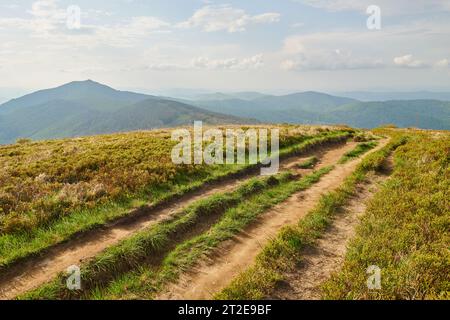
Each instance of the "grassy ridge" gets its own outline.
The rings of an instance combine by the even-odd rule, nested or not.
[[[262,299],[268,295],[278,281],[283,279],[283,273],[293,269],[302,259],[301,250],[307,245],[312,245],[331,222],[333,217],[355,192],[356,186],[364,180],[368,172],[379,169],[388,155],[396,148],[407,141],[402,136],[390,142],[387,146],[371,154],[364,159],[352,175],[347,178],[341,187],[335,191],[322,196],[317,206],[303,219],[295,226],[289,226],[282,229],[277,237],[269,243],[257,257],[254,265],[242,273],[232,281],[230,285],[215,296],[216,299]]]
[[[320,177],[332,170],[332,167],[326,167],[297,181],[285,181],[272,188],[268,188],[237,206],[226,211],[221,219],[207,231],[180,244],[165,257],[159,269],[149,268],[144,267],[140,270],[124,276],[111,283],[105,291],[100,290],[94,291],[91,297],[98,299],[135,298],[150,299],[162,289],[166,283],[176,280],[181,272],[193,266],[222,242],[229,239],[242,230],[268,209],[285,200],[295,192],[306,189],[321,178]]]
[[[400,148],[395,154],[396,169],[388,183],[373,198],[357,231],[357,236],[350,244],[342,270],[331,278],[324,286],[324,297],[330,299],[450,299],[450,282],[448,277],[450,268],[450,238],[448,232],[450,225],[450,138],[448,134],[435,135],[418,133],[411,138],[408,144]],[[366,270],[369,265],[375,265],[381,268],[381,290],[368,290],[366,283],[367,277]]]
[[[240,230],[239,226],[252,220],[263,209],[250,211],[251,215],[237,219],[225,220],[230,211],[236,210],[232,208],[249,197],[254,198],[260,193],[289,183],[291,176],[288,172],[275,177],[261,178],[253,178],[233,192],[214,195],[196,202],[170,219],[135,235],[119,244],[108,249],[82,268],[82,280],[85,291],[106,283],[125,270],[137,267],[148,257],[156,256],[160,253],[164,253],[169,248],[171,243],[179,238],[181,233],[188,231],[212,215],[224,215],[225,223],[226,227],[230,229],[230,222],[235,226],[226,234],[229,237]],[[24,296],[28,299],[47,298],[53,299],[58,298],[72,298],[79,297],[82,293],[67,290],[65,286],[65,276],[61,275],[58,279]],[[328,168],[306,177],[299,182],[291,182],[291,187],[295,184],[297,188],[305,188],[316,181],[330,169]],[[264,209],[269,205],[267,201],[263,203],[257,202]],[[270,197],[270,204],[281,199]],[[215,239],[216,243],[221,239]]]
[[[90,283],[92,284],[108,280],[107,278],[101,279],[106,272],[105,265],[107,265],[111,268],[111,275],[123,268],[131,267],[136,264],[137,256],[141,257],[148,254],[141,250],[143,249],[141,236],[152,241],[159,239],[152,236],[159,233],[162,230],[172,230],[165,225],[160,226],[158,225],[156,229],[148,233],[139,234],[123,242],[119,245],[108,249],[105,253],[100,255],[83,270],[83,276],[86,281],[85,285]],[[305,141],[297,145],[282,149],[280,153],[281,158],[302,153],[323,145],[345,141],[350,136],[350,132],[333,132],[321,135]],[[49,298],[74,296],[78,296],[78,293],[70,292],[65,292],[64,275],[55,281],[42,287],[26,296],[32,298],[45,297]],[[185,217],[186,211],[173,222],[172,226],[179,226],[178,223],[182,222]],[[216,200],[214,198],[210,201],[224,201],[220,195]],[[237,198],[242,198],[242,195],[238,189]],[[252,184],[254,180],[251,180],[243,186],[244,189],[247,184]],[[211,203],[206,202],[205,204],[214,207]],[[125,267],[121,267],[122,260]],[[189,219],[185,222],[193,221]]]
[[[152,205],[156,206],[191,191],[196,190],[208,183],[220,180],[258,168],[258,165],[220,165],[208,167],[196,172],[194,176],[185,175],[177,176],[176,180],[154,186],[150,186],[135,194],[127,194],[120,200],[113,200],[88,208],[76,209],[69,214],[61,217],[51,223],[28,231],[0,234],[0,270],[25,257],[42,252],[47,247],[66,241],[78,233],[95,228],[113,220],[130,214],[130,210],[143,206],[149,201],[149,195],[153,201]],[[296,137],[287,135],[283,143],[284,147],[280,152],[281,158],[301,153],[321,145],[345,141],[351,134],[351,130],[343,131],[324,131],[313,137],[309,136]],[[298,143],[293,145],[289,143]],[[159,159],[154,161],[158,163]]]
[[[235,205],[247,197],[262,190],[262,189],[289,177],[288,175],[283,175],[277,178],[268,178],[261,180],[256,178],[252,179],[235,191],[228,193],[217,194],[207,198],[199,200],[169,219],[145,230],[123,241],[118,245],[110,247],[94,259],[94,260],[83,266],[82,273],[83,288],[86,290],[101,283],[109,281],[116,274],[137,266],[148,256],[156,255],[160,252],[165,250],[168,245],[181,233],[193,227],[202,221],[212,216],[223,213],[226,209]],[[73,296],[78,296],[81,292],[73,292],[66,290],[63,275],[58,280],[48,286],[44,286],[43,290],[38,290],[39,296],[43,296],[55,298],[61,298]],[[44,291],[53,293],[47,293],[43,294]]]
[[[195,181],[224,170],[224,166],[176,165],[171,161],[171,150],[178,143],[171,140],[171,130],[160,130],[159,131],[137,132],[41,142],[23,142],[18,144],[0,147],[0,234],[31,231],[40,226],[49,225],[53,221],[71,214],[75,211],[83,209],[92,209],[97,206],[109,202],[119,202],[145,194],[148,202],[155,202],[154,193],[162,185],[170,186],[178,184],[180,179]],[[326,135],[330,130],[303,130],[299,127],[291,126],[280,126],[280,148],[289,147],[319,135]]]
[[[32,142],[0,147],[0,214],[0,233],[4,234],[29,232],[54,220],[66,216],[79,209],[91,209],[95,206],[112,200],[123,201],[132,194],[139,194],[146,187],[150,188],[183,176],[194,176],[204,168],[190,166],[178,167],[171,163],[170,152],[175,143],[170,140],[170,132],[159,131],[160,132],[133,133],[40,142]]]

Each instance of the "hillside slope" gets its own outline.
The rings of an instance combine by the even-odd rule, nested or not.
[[[276,123],[307,124],[344,124],[355,127],[364,128],[373,128],[385,124],[394,124],[400,127],[416,127],[428,129],[450,129],[450,102],[434,100],[399,100],[372,102],[365,102],[313,92],[306,92],[283,96],[269,96],[248,101],[238,99],[195,101],[191,103],[208,110],[215,111],[219,110],[223,113],[243,117],[253,117],[260,121]]]
[[[42,90],[11,100],[0,106],[0,114],[5,114],[18,111],[31,106],[40,105],[51,101],[60,100],[82,103],[98,110],[106,110],[117,109],[126,105],[147,99],[148,95],[141,94],[125,91],[120,91],[88,79],[87,81],[74,81],[55,88]]]
[[[323,114],[323,121],[331,123],[345,123],[351,126],[369,128],[373,128],[385,124],[391,123],[401,127],[416,127],[440,130],[446,130],[450,129],[450,102],[431,100],[410,100],[406,101],[367,102],[358,102],[342,106],[333,110],[327,114]]]
[[[8,102],[0,106],[0,143],[10,143],[19,138],[43,139],[58,138],[144,129],[149,129],[190,124],[195,120],[202,120],[206,123],[213,124],[255,123],[256,121],[212,112],[175,101],[148,95],[116,90],[107,86],[89,80],[78,82],[72,82],[56,88],[39,91]]]
[[[264,122],[310,123],[321,122],[320,113],[324,112],[345,104],[356,102],[356,100],[328,95],[316,92],[305,92],[281,96],[265,96],[250,100],[246,100],[234,98],[215,100],[199,100],[191,102],[193,104],[208,110],[243,117],[251,117]]]
[[[402,92],[374,92],[356,91],[351,92],[342,92],[336,93],[337,95],[354,99],[362,101],[379,101],[402,100],[431,100],[450,101],[450,92],[440,92],[424,91]]]
[[[142,130],[157,128],[180,126],[188,124],[192,125],[194,121],[202,121],[208,124],[236,124],[244,122],[253,123],[256,121],[225,115],[208,111],[182,103],[166,100],[150,98],[120,109],[107,115],[99,114],[86,120],[73,127],[71,132],[67,132],[66,136],[70,136],[77,135],[78,132],[83,132],[84,135]]]

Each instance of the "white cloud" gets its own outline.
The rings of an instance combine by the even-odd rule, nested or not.
[[[67,20],[67,10],[57,6],[57,0],[38,0],[33,3],[28,11],[31,17],[25,18],[0,18],[0,29],[5,29],[24,30],[28,32],[25,36],[45,38],[47,45],[73,47],[73,45],[80,46],[91,47],[99,45],[106,45],[122,47],[131,46],[135,40],[145,37],[153,33],[165,32],[169,32],[170,24],[156,17],[148,16],[137,16],[117,23],[112,25],[97,25],[84,23],[84,19],[93,17],[97,18],[101,15],[110,15],[110,13],[96,10],[82,11],[82,19],[81,28],[72,30],[68,29],[66,24]]]
[[[147,16],[142,16],[138,17],[133,17],[130,23],[127,27],[128,29],[133,30],[134,33],[139,30],[140,31],[136,33],[142,34],[152,30],[161,29],[161,28],[170,26],[170,24],[158,18]]]
[[[31,29],[31,26],[28,20],[20,18],[0,18],[0,30],[3,29],[7,29],[11,28],[18,29],[27,29],[27,28]]]
[[[299,65],[298,61],[292,60],[293,59],[288,59],[283,61],[282,60],[281,65],[280,65],[283,70],[293,71],[294,70],[298,70],[299,66]]]
[[[208,5],[198,10],[187,20],[176,25],[181,28],[189,28],[198,27],[207,32],[222,31],[227,31],[231,33],[245,31],[247,26],[254,24],[261,24],[278,22],[280,18],[280,13],[265,13],[258,15],[251,16],[241,9],[236,9],[228,5]]]
[[[51,31],[56,30],[64,24],[67,14],[65,10],[58,8],[55,0],[41,0],[32,2],[31,9],[26,12],[30,15],[30,18],[0,18],[0,28],[14,28],[20,30],[26,30],[31,32],[35,35],[46,34]]]
[[[67,14],[66,10],[58,8],[55,0],[40,0],[34,2],[29,12],[32,16],[34,18],[30,20],[30,25],[33,31],[37,33],[46,33],[60,28],[64,28],[65,23],[67,18]]]
[[[192,61],[192,66],[197,68],[218,69],[228,69],[232,70],[239,69],[237,70],[250,69],[255,69],[260,68],[263,64],[263,54],[259,54],[248,58],[238,59],[240,58],[215,59],[211,59],[204,57],[198,57]]]
[[[450,65],[450,61],[447,59],[444,59],[437,61],[435,64],[436,67],[445,68],[449,67]]]
[[[132,17],[129,21],[114,25],[95,27],[96,32],[96,37],[104,43],[120,45],[126,45],[132,43],[135,39],[147,36],[153,33],[166,32],[171,32],[167,29],[170,25],[170,24],[158,18],[149,16]]]
[[[349,45],[342,39],[340,34],[318,34],[306,36],[293,36],[285,39],[282,54],[286,57],[281,63],[281,68],[285,70],[333,70],[356,69],[368,69],[385,67],[383,60],[378,57],[373,57],[354,53]],[[323,44],[328,43],[328,45]]]
[[[427,67],[428,65],[422,61],[420,60],[415,59],[412,54],[407,54],[407,55],[395,57],[394,59],[394,63],[396,66],[408,68],[420,68]]]
[[[417,13],[434,12],[443,10],[448,11],[450,10],[450,0],[413,0],[415,1],[407,0],[378,0],[374,2],[373,0],[292,0],[295,2],[300,2],[307,5],[318,8],[322,8],[331,11],[359,11],[363,14],[369,5],[376,5],[380,7],[383,14],[396,15],[412,14]]]
[[[125,86],[138,85],[144,82],[149,86],[185,86],[233,88],[233,87],[314,89],[344,87],[415,86],[445,86],[449,81],[449,44],[450,30],[448,11],[437,14],[426,13],[431,7],[440,8],[443,2],[419,0],[415,1],[359,0],[322,1],[304,0],[324,10],[314,10],[314,24],[304,28],[301,17],[285,23],[274,24],[281,19],[279,14],[292,10],[292,6],[280,1],[273,5],[274,9],[264,9],[252,3],[240,8],[238,4],[226,5],[212,5],[220,1],[201,2],[197,12],[190,6],[180,6],[178,14],[166,10],[163,16],[149,16],[151,11],[135,11],[137,7],[119,11],[115,5],[105,5],[101,0],[92,0],[91,4],[81,5],[82,21],[80,30],[69,30],[66,26],[66,6],[71,3],[63,0],[32,0],[21,3],[19,9],[4,9],[0,16],[0,62],[4,85],[42,87],[81,78],[89,78]],[[383,17],[388,13],[405,14],[424,9],[425,13],[399,19],[388,18],[380,31],[370,31],[365,28],[365,11],[367,3],[381,5]],[[350,22],[335,14],[336,19],[330,24],[330,13],[325,10],[353,10],[345,15],[350,17]],[[252,35],[229,36],[233,33],[251,29]],[[300,72],[288,72],[284,71],[322,70],[318,72],[309,71],[306,77]],[[276,27],[277,33],[266,34],[264,29]],[[360,15],[359,27],[352,22]],[[220,31],[213,35],[204,31]],[[190,28],[186,32],[178,27]],[[409,52],[412,58],[404,58]],[[323,31],[310,33],[314,29]]]
[[[202,56],[194,58],[189,62],[182,62],[164,61],[164,59],[144,65],[146,67],[139,67],[136,69],[142,69],[142,68],[155,71],[186,70],[198,69],[221,70],[246,70],[257,69],[263,66],[263,54],[258,54],[253,56],[244,58],[235,58],[212,59]]]
[[[410,68],[429,68],[434,65],[436,61],[445,57],[448,52],[448,46],[447,41],[450,31],[447,23],[436,21],[426,21],[422,20],[412,22],[408,24],[392,26],[376,32],[364,31],[354,31],[342,29],[338,31],[313,33],[290,36],[286,38],[282,49],[278,54],[282,69],[287,70],[340,70],[393,68],[397,67]],[[414,57],[410,54],[398,55],[403,49],[416,54],[420,59]],[[442,61],[439,65],[445,65],[446,61]]]
[[[350,52],[343,53],[338,48],[335,51],[322,54],[321,56],[301,56],[297,58],[284,60],[281,64],[281,69],[292,71],[315,70],[345,70],[368,69],[381,68],[385,67],[385,63],[380,59],[363,59],[354,57]]]
[[[242,68],[249,69],[255,69],[263,66],[264,65],[263,58],[263,54],[260,54],[241,60],[240,67]]]

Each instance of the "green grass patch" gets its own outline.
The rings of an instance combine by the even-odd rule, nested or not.
[[[390,179],[372,199],[358,228],[356,237],[351,241],[342,269],[323,285],[324,299],[441,299],[448,300],[450,296],[449,272],[450,268],[450,239],[448,230],[450,229],[450,135],[446,134],[433,136],[432,133],[418,133],[414,134],[407,144],[397,150],[394,157],[395,170]],[[381,290],[370,290],[366,283],[369,276],[366,272],[370,265],[378,266],[381,270]]]
[[[313,156],[302,162],[298,164],[297,165],[298,168],[303,169],[311,169],[315,167],[315,166],[319,161],[319,159],[315,156]]]
[[[204,199],[199,200],[177,213],[172,217],[133,236],[107,249],[92,261],[83,266],[82,279],[85,290],[99,284],[111,280],[116,274],[139,265],[148,255],[156,255],[167,248],[167,246],[184,232],[211,216],[221,214],[228,208],[234,206],[248,197],[271,185],[290,178],[290,174],[286,173],[275,177],[270,177],[262,179],[255,178],[251,179],[233,192],[216,194]],[[48,298],[65,298],[78,296],[81,292],[66,291],[64,278],[62,274],[58,279],[49,285],[44,285],[43,290],[38,290],[41,296],[43,291],[52,293]]]
[[[370,141],[372,142],[366,142],[358,144],[354,149],[348,152],[340,159],[339,163],[341,164],[345,163],[366,153],[370,150],[376,147],[379,144],[375,141]]]
[[[284,201],[294,193],[307,188],[319,180],[321,176],[331,171],[332,167],[326,167],[298,181],[286,181],[272,188],[267,189],[235,207],[228,209],[221,219],[207,231],[180,244],[165,257],[160,268],[142,268],[136,272],[124,275],[111,283],[105,290],[96,290],[91,298],[107,299],[130,298],[150,299],[163,289],[167,283],[175,281],[183,271],[187,270],[193,266],[221,243],[229,239],[242,230],[267,210],[275,205]]]
[[[69,240],[79,233],[99,227],[116,219],[129,215],[131,210],[138,205],[147,204],[151,198],[152,205],[159,205],[192,191],[197,190],[206,184],[221,180],[242,174],[250,170],[257,169],[259,165],[226,165],[206,166],[202,170],[190,175],[179,175],[169,182],[149,186],[138,193],[130,194],[126,193],[118,200],[112,200],[102,204],[96,205],[91,208],[80,208],[58,218],[51,222],[27,231],[2,234],[0,236],[0,270],[30,256],[39,254],[49,247]],[[305,136],[301,139],[293,139],[294,142],[303,141],[294,145],[288,145],[280,151],[280,158],[300,154],[321,145],[342,142],[349,138],[352,133],[348,131],[333,131],[321,133],[316,136]]]
[[[346,204],[348,200],[355,192],[356,186],[364,180],[368,172],[379,169],[388,155],[396,148],[406,142],[404,137],[394,140],[383,148],[367,156],[355,170],[336,191],[323,195],[317,205],[305,218],[301,219],[297,225],[284,227],[275,239],[268,244],[257,257],[254,265],[243,272],[232,281],[230,285],[216,295],[215,299],[236,300],[256,300],[265,298],[273,289],[278,281],[282,280],[284,273],[294,270],[302,258],[302,249],[307,245],[312,245],[330,224],[334,215]]]
[[[240,231],[260,214],[272,206],[284,200],[296,191],[307,188],[332,169],[325,168],[297,181],[291,181],[290,174],[285,173],[278,176],[261,179],[254,179],[241,186],[236,192],[213,196],[197,202],[179,214],[170,221],[159,224],[124,241],[117,246],[111,247],[89,264],[82,268],[83,283],[86,291],[82,293],[84,297],[96,298],[129,297],[132,286],[134,294],[149,298],[161,288],[163,284],[176,279],[180,272],[195,263],[201,255],[206,254],[221,242],[231,237]],[[156,254],[159,250],[163,251],[171,241],[170,235],[176,235],[181,231],[191,228],[204,219],[207,214],[219,210],[225,210],[219,221],[213,225],[210,230],[192,238],[184,241],[168,253],[161,262],[161,268],[150,267],[146,268],[141,265],[142,258]],[[28,299],[47,299],[80,297],[81,292],[75,293],[65,289],[65,278],[62,274],[57,280],[34,291],[22,297]],[[124,269],[123,264],[127,265],[129,269],[138,269],[119,276]],[[106,282],[110,282],[106,289],[101,289]],[[251,195],[247,201],[241,201]],[[142,277],[147,281],[141,282]],[[86,289],[92,289],[90,293]]]

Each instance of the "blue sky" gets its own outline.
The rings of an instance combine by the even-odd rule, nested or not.
[[[92,79],[119,88],[137,89],[150,93],[172,88],[187,88],[220,91],[256,90],[276,93],[307,90],[328,91],[371,90],[450,90],[450,0],[356,0],[243,0],[239,1],[175,0],[58,0],[0,1],[0,88],[31,90],[55,86],[74,80]],[[368,6],[375,4],[381,9],[381,30],[368,30],[366,23]],[[68,8],[71,4],[81,9],[80,26],[74,29],[67,26]]]

